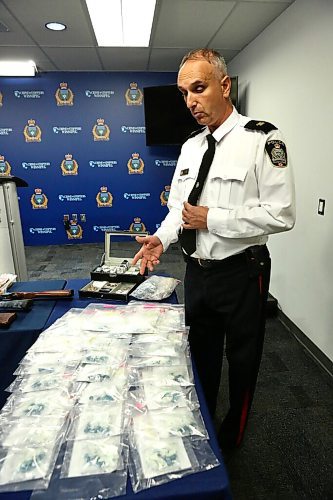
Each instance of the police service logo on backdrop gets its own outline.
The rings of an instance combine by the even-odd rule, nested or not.
[[[138,84],[136,82],[132,82],[127,90],[125,94],[126,104],[129,105],[141,105],[143,100],[143,95],[142,91],[138,88]]]
[[[14,96],[18,99],[24,98],[22,99],[39,99],[43,97],[45,93],[43,90],[13,90]]]
[[[0,108],[3,104],[3,95],[0,90]]]
[[[167,205],[170,192],[171,187],[169,184],[167,187],[166,185],[164,191],[161,192],[160,197],[162,207]]]
[[[37,125],[36,124],[34,119],[29,119],[27,124],[24,128],[24,133],[25,141],[28,142],[41,142],[41,138],[42,132],[39,126]]]
[[[55,95],[57,106],[72,106],[73,104],[74,95],[70,88],[68,88],[68,84],[65,82],[61,82],[63,83],[60,83],[59,87],[56,91]]]
[[[97,206],[100,207],[112,207],[113,200],[113,196],[109,191],[108,193],[108,189],[105,185],[100,188],[100,192],[96,195]]]
[[[68,239],[82,239],[83,234],[83,230],[81,226],[78,224],[76,220],[70,220],[68,229],[66,229],[66,231]]]
[[[142,159],[140,157],[139,153],[133,153],[132,156],[128,161],[127,165],[129,174],[143,174],[144,167],[144,163]]]
[[[73,159],[72,154],[67,154],[66,153],[65,158],[61,163],[62,176],[73,175],[78,175],[78,165],[77,160]]]
[[[5,161],[5,157],[2,155],[0,155],[0,175],[7,176],[9,176],[11,171],[11,167],[8,161]]]
[[[105,122],[103,118],[98,118],[92,130],[94,141],[104,141],[109,140],[110,130],[110,129],[106,123],[105,125]]]
[[[130,225],[129,230],[133,232],[142,232],[146,231],[146,229],[145,225],[141,222],[141,218],[139,217],[135,217],[134,220],[134,222]]]
[[[47,209],[48,198],[47,197],[42,191],[42,189],[38,188],[34,189],[34,193],[31,197],[31,202],[33,210],[34,209]]]

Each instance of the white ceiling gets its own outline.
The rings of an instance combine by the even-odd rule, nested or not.
[[[0,59],[33,59],[36,63],[39,71],[177,71],[182,56],[191,49],[205,46],[214,48],[220,51],[228,62],[260,33],[295,0],[246,0],[242,1],[220,0],[157,0],[150,45],[148,48],[118,48],[98,47],[90,21],[85,0],[0,0]],[[64,32],[53,32],[45,29],[45,22],[57,21],[68,25]]]

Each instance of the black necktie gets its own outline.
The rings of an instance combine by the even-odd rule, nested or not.
[[[208,172],[213,160],[215,152],[215,147],[216,141],[213,136],[210,134],[207,136],[208,148],[205,152],[199,170],[198,175],[192,190],[188,198],[188,202],[192,205],[196,205],[203,188]],[[179,239],[182,247],[188,255],[192,255],[196,249],[196,229],[184,229],[179,235]]]

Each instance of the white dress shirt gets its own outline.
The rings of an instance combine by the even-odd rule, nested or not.
[[[268,133],[258,130],[250,130],[243,127],[252,119],[238,113],[235,108],[229,118],[212,134],[217,141],[215,155],[202,192],[197,204],[208,207],[207,229],[197,230],[197,247],[195,257],[220,260],[244,250],[251,245],[264,244],[267,240],[269,234],[290,230],[295,223],[295,200],[293,176],[289,160],[286,166],[281,167],[274,165],[265,148],[266,142],[273,140],[284,141],[280,130],[273,130]],[[182,147],[172,182],[168,202],[169,213],[155,234],[161,240],[164,250],[178,239],[178,232],[182,230],[182,210],[197,177],[203,155],[207,148],[206,136],[210,131],[206,127],[202,132],[186,141]]]

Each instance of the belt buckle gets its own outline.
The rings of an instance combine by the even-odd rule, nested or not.
[[[200,258],[197,259],[199,264],[203,269],[204,266],[202,262],[202,259]]]

